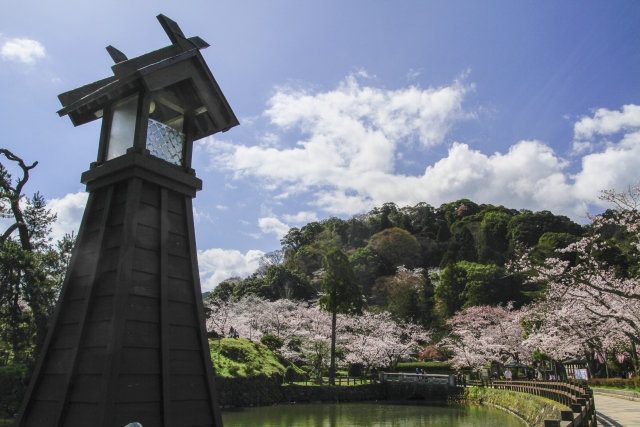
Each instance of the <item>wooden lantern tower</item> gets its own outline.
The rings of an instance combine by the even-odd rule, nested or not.
[[[222,426],[207,340],[196,253],[192,200],[203,184],[191,167],[193,141],[229,129],[239,123],[199,51],[209,45],[198,37],[186,38],[175,22],[160,14],[157,18],[173,44],[130,60],[112,45],[106,48],[114,61],[113,76],[59,95],[63,108],[57,114],[68,115],[75,126],[103,118],[97,160],[82,176],[89,198],[55,314],[15,425],[36,427],[63,426],[122,427],[137,421],[144,427]]]

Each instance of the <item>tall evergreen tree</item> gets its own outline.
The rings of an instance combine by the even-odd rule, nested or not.
[[[334,385],[335,379],[335,358],[336,324],[337,314],[351,314],[360,313],[362,309],[363,299],[361,290],[352,267],[346,255],[338,248],[333,248],[325,256],[323,262],[324,276],[322,282],[322,291],[324,294],[319,301],[320,308],[328,312],[332,315],[332,322],[331,355],[330,364],[329,383]]]

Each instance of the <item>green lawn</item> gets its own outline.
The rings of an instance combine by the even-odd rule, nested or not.
[[[258,342],[252,342],[247,339],[222,338],[223,339],[209,339],[210,352],[213,364],[216,371],[216,376],[227,377],[242,377],[262,375],[271,376],[275,374],[283,375],[286,369],[276,355],[265,346]]]

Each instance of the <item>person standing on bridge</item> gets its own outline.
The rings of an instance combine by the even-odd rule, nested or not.
[[[505,374],[504,374],[507,381],[511,381],[512,379],[512,373],[508,367],[505,371]]]

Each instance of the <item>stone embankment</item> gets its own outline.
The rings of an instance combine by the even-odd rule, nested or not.
[[[247,378],[216,378],[216,385],[219,396],[220,405],[224,408],[308,402],[346,402],[388,400],[399,400],[416,399],[434,401],[445,401],[459,393],[461,389],[438,384],[382,383],[353,386],[321,386],[281,385],[281,379],[263,376]]]
[[[457,400],[461,402],[465,402],[491,406],[511,413],[519,418],[529,427],[541,427],[545,425],[544,421],[550,419],[561,419],[561,410],[568,410],[570,409],[554,401],[530,394],[504,390],[499,390],[487,388],[478,388],[474,387],[465,389],[459,396]]]

